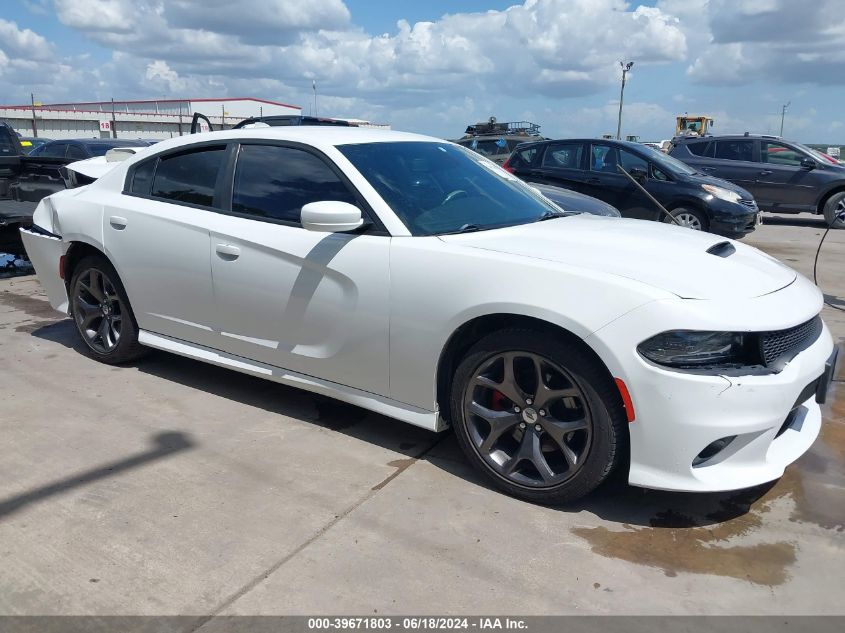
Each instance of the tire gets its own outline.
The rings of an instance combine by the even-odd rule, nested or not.
[[[674,209],[670,210],[670,214],[674,217],[678,219],[681,225],[694,230],[707,231],[709,224],[707,217],[703,212],[697,209],[688,207],[679,207]],[[670,219],[664,216],[664,222],[671,223]]]
[[[559,505],[574,501],[590,493],[606,479],[627,453],[628,439],[624,409],[617,388],[601,363],[578,344],[530,330],[509,329],[491,333],[473,345],[458,365],[452,379],[450,411],[458,442],[469,462],[497,488],[517,498],[545,505]],[[509,384],[505,369],[506,363],[512,368],[513,384]],[[537,386],[538,375],[542,375],[544,389]]]
[[[138,327],[124,288],[115,269],[104,257],[93,255],[82,259],[74,270],[69,287],[69,302],[71,315],[77,330],[90,356],[107,364],[125,363],[139,358],[149,351],[138,342]]]
[[[835,219],[845,210],[845,192],[839,192],[831,196],[826,202],[824,208],[824,217],[827,225],[835,229],[841,229],[845,228],[845,221]]]

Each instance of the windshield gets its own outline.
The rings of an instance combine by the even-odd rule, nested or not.
[[[528,223],[554,215],[562,215],[559,208],[489,160],[467,149],[448,143],[410,141],[346,145],[338,146],[339,150],[369,182],[414,235],[432,235],[470,230],[481,230]]]
[[[684,163],[660,151],[648,146],[643,145],[641,149],[658,167],[666,171],[690,175],[697,173],[695,169]]]

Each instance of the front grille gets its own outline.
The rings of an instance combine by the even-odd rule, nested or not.
[[[764,364],[769,367],[780,365],[789,361],[799,352],[807,347],[818,338],[822,330],[822,322],[820,316],[816,317],[800,325],[784,330],[761,333],[761,348]]]
[[[755,211],[758,209],[756,202],[753,200],[739,199],[739,203]]]

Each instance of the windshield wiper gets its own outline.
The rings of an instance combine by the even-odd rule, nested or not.
[[[480,231],[482,228],[475,224],[463,224],[459,229],[452,231],[441,233],[441,235],[459,234]]]
[[[567,214],[564,212],[546,211],[534,221],[539,222],[556,218],[563,217]]]

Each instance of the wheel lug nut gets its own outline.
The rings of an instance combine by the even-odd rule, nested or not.
[[[529,399],[526,399],[526,403],[529,405],[533,404],[533,400],[531,398],[527,398]]]
[[[534,430],[539,432],[543,429],[542,428],[540,424],[536,424],[534,428],[536,429]]]
[[[526,428],[526,424],[523,422],[522,421],[519,425],[520,430],[521,429],[525,429]]]
[[[514,412],[519,413],[520,411],[520,407],[516,406],[514,408]]]
[[[539,415],[541,416],[545,416],[546,414],[545,410],[541,409],[539,411]]]

